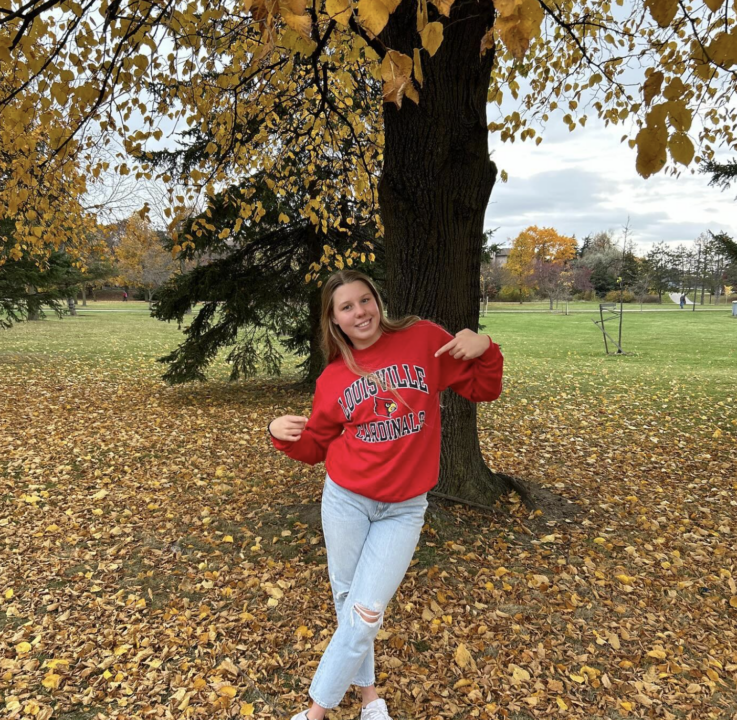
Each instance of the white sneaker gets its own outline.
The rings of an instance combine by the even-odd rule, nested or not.
[[[303,710],[303,711],[295,715],[290,719],[292,720],[308,720],[307,714],[308,710]]]
[[[362,708],[361,716],[361,720],[392,720],[392,719],[388,712],[386,702],[382,699],[379,698],[369,703],[366,707]]]

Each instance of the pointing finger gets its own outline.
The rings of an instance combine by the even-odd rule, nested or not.
[[[453,339],[440,348],[435,354],[435,358],[439,356],[445,352],[455,347],[457,343],[457,339]]]

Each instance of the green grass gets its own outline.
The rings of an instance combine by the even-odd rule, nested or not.
[[[514,384],[515,376],[525,376],[526,387],[518,391],[531,400],[541,392],[565,392],[565,387],[584,387],[591,392],[613,396],[640,386],[660,391],[686,385],[713,399],[725,399],[737,391],[737,322],[726,307],[709,311],[630,312],[623,318],[623,345],[627,356],[605,356],[601,331],[591,321],[598,318],[598,304],[589,302],[570,315],[542,313],[493,313],[481,318],[482,328],[503,346],[509,381]],[[78,318],[49,316],[43,321],[18,325],[0,334],[0,364],[48,366],[60,363],[90,365],[110,371],[143,370],[157,378],[165,368],[155,360],[175,348],[184,338],[176,323],[165,323],[150,318],[146,303],[99,303],[80,308]],[[222,352],[208,373],[213,380],[226,380],[229,370]],[[288,357],[283,372],[288,376],[293,373],[297,360]],[[617,336],[617,318],[607,324],[610,335]]]

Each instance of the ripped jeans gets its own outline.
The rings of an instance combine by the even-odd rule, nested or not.
[[[343,488],[326,476],[321,509],[323,530],[327,551],[328,567],[338,626],[322,657],[308,692],[314,701],[325,708],[337,707],[351,684],[367,687],[375,683],[373,643],[383,621],[384,611],[406,573],[418,542],[427,506],[426,493],[398,503],[377,502]]]

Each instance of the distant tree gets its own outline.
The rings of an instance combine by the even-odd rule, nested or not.
[[[724,283],[724,275],[728,260],[728,256],[724,249],[729,246],[723,242],[724,233],[718,236],[708,230],[699,236],[695,241],[696,248],[700,248],[701,261],[699,270],[701,290],[701,304],[704,303],[705,290],[708,290],[715,303],[719,303]]]
[[[714,234],[709,231],[712,239],[716,246],[720,248],[723,254],[729,259],[731,263],[737,263],[737,243],[725,232]]]
[[[549,300],[549,309],[553,310],[555,300],[558,300],[564,297],[567,287],[567,281],[570,280],[570,274],[566,272],[566,265],[561,261],[547,262],[537,259],[533,261],[532,272],[528,279],[529,284],[534,287],[539,295]]]
[[[641,272],[635,282],[629,287],[635,296],[635,298],[640,305],[641,312],[644,300],[648,295],[651,279],[650,275],[645,272]]]
[[[484,298],[492,299],[496,297],[503,286],[512,284],[515,281],[506,266],[501,264],[495,260],[488,262],[482,263],[481,270],[481,291]]]
[[[622,260],[622,252],[616,245],[613,235],[608,230],[585,236],[575,262],[576,266],[590,269],[590,282],[597,295],[601,297],[618,286],[617,279],[620,275]]]
[[[571,274],[571,290],[576,293],[584,294],[594,289],[591,281],[592,269],[573,264],[570,270]]]
[[[661,241],[653,246],[646,256],[644,262],[644,271],[651,279],[651,287],[658,294],[659,302],[662,302],[662,295],[674,287],[675,281],[674,261],[672,252],[665,243]]]
[[[129,218],[125,226],[125,230],[115,250],[115,257],[120,284],[139,288],[144,291],[146,302],[152,303],[154,292],[164,284],[174,272],[176,268],[171,252],[164,247],[164,239],[161,234],[155,231],[148,222],[136,213]]]
[[[506,266],[508,270],[516,279],[518,286],[531,289],[536,287],[534,277],[538,266],[547,264],[552,265],[556,264],[561,265],[574,258],[576,254],[576,238],[561,235],[552,228],[539,228],[535,226],[530,226],[520,233],[514,240],[508,258]],[[555,269],[548,272],[540,268],[536,276],[540,277],[555,274]]]

